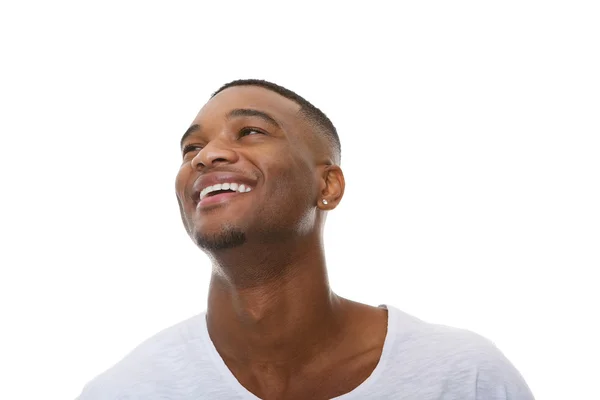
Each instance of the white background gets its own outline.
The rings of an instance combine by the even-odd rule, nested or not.
[[[600,235],[600,128],[600,14],[594,4],[574,1],[433,2],[344,4],[232,2],[10,2],[0,5],[1,68],[0,81],[1,266],[0,399],[73,399],[88,380],[111,366],[147,336],[205,309],[210,264],[184,233],[174,193],[174,178],[181,162],[177,142],[211,92],[235,78],[264,78],[293,89],[326,112],[340,131],[347,188],[342,205],[329,215],[325,238],[332,286],[341,295],[371,304],[389,303],[426,320],[474,330],[494,341],[522,373],[538,399],[595,398],[599,373],[598,278]]]

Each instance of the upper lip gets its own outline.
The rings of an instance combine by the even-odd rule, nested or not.
[[[256,181],[250,178],[240,174],[231,172],[212,172],[201,175],[194,183],[192,187],[192,198],[195,203],[198,203],[200,199],[200,192],[205,188],[216,184],[229,183],[234,183],[243,184],[252,188],[256,186]]]

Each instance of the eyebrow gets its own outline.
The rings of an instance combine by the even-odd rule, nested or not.
[[[275,119],[265,112],[254,109],[233,109],[226,114],[225,118],[228,120],[240,117],[257,117],[279,129],[281,129],[280,125]],[[182,147],[185,140],[194,133],[201,130],[201,124],[192,124],[186,131],[183,135],[180,142],[180,147]]]
[[[271,116],[265,112],[254,109],[234,109],[226,114],[226,119],[232,119],[238,117],[257,117],[274,126],[277,128],[280,128],[280,124]]]
[[[183,147],[183,144],[185,140],[195,132],[201,130],[201,126],[198,124],[194,124],[190,126],[183,135],[180,141],[180,147]]]

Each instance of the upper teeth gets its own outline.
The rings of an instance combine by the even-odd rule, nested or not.
[[[205,188],[200,192],[200,201],[204,198],[210,193],[215,191],[224,190],[229,190],[236,191],[242,193],[248,192],[252,190],[251,187],[247,186],[243,184],[233,183],[224,183],[220,184],[216,184]]]

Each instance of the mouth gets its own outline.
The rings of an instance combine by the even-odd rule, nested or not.
[[[228,182],[224,183],[220,183],[203,188],[199,194],[197,208],[204,207],[210,205],[222,203],[234,197],[250,192],[253,189],[249,185],[241,184],[234,182]]]

